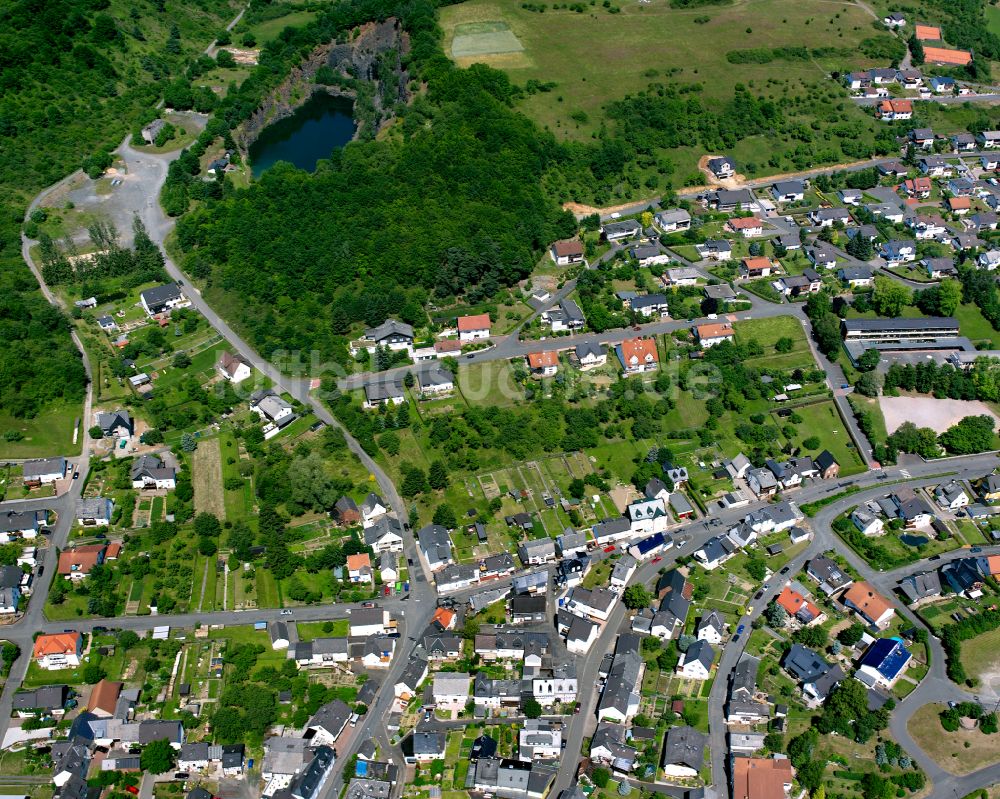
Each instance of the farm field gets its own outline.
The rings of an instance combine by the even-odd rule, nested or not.
[[[554,90],[527,96],[521,107],[542,125],[568,138],[586,138],[601,125],[604,105],[657,81],[699,83],[708,99],[729,98],[736,83],[766,86],[771,94],[805,95],[805,84],[824,81],[829,70],[844,66],[834,57],[756,64],[732,65],[726,58],[727,51],[756,47],[856,48],[863,39],[874,35],[870,16],[857,6],[834,6],[815,0],[754,0],[725,7],[709,6],[674,10],[666,4],[623,4],[616,14],[596,5],[576,10],[548,8],[540,14],[513,0],[474,0],[441,9],[445,51],[463,66],[478,60],[505,70],[518,85],[530,80],[556,83]],[[494,56],[483,51],[487,41],[481,34],[475,54],[468,51],[470,26],[477,25],[496,29]],[[760,149],[762,142],[747,140],[742,144],[749,150]],[[698,157],[689,152],[680,157],[693,163]],[[859,66],[867,63],[860,53],[855,54]],[[513,49],[515,40],[524,48],[522,53]]]
[[[226,518],[224,498],[220,443],[219,438],[201,439],[192,456],[192,465],[195,511],[211,513],[220,519]]]

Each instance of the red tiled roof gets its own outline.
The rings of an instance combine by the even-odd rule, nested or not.
[[[658,362],[658,353],[654,339],[643,338],[625,339],[621,345],[621,351],[626,365],[634,359],[639,363],[643,363],[649,361]]]
[[[491,328],[491,322],[489,314],[480,314],[476,315],[459,317],[457,321],[458,330],[462,332],[482,330]]]
[[[762,227],[762,221],[755,217],[731,218],[728,223],[731,228],[735,230],[751,229],[755,228]]]
[[[557,241],[554,245],[554,250],[557,256],[577,256],[582,255],[584,251],[582,243],[578,240],[563,240]]]
[[[80,647],[81,637],[79,632],[71,632],[69,633],[42,634],[35,641],[33,651],[33,657],[37,659],[46,655],[76,653]]]
[[[544,351],[546,352],[532,353],[527,356],[529,366],[533,369],[539,369],[558,365],[558,354],[554,351]]]
[[[724,337],[734,335],[734,329],[729,323],[711,323],[702,325],[696,327],[696,333],[699,340]]]
[[[105,545],[93,544],[67,549],[60,554],[58,564],[58,574],[67,575],[74,573],[88,574],[94,566],[98,564],[105,549]]]

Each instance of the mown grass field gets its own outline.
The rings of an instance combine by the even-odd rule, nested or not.
[[[457,28],[470,23],[505,22],[524,47],[523,53],[457,59],[460,64],[481,61],[505,70],[514,82],[522,85],[529,79],[558,84],[552,92],[528,96],[522,108],[542,125],[570,138],[586,138],[600,126],[603,105],[656,81],[703,84],[706,99],[729,97],[737,83],[777,88],[776,84],[788,81],[792,94],[803,94],[802,82],[825,80],[827,72],[842,65],[817,61],[733,65],[726,60],[726,51],[755,47],[855,48],[862,39],[874,35],[871,17],[858,6],[829,4],[820,0],[748,0],[727,6],[672,10],[664,0],[657,0],[647,5],[623,2],[620,13],[613,14],[597,3],[585,7],[584,14],[565,9],[537,13],[521,7],[519,0],[473,0],[441,10],[445,52],[451,55]],[[586,121],[572,121],[569,115],[583,111]],[[858,52],[858,64],[866,62]]]
[[[0,413],[0,458],[28,458],[61,455],[69,456],[79,454],[80,444],[73,444],[73,430],[74,422],[82,413],[82,405],[60,403],[46,407],[44,412],[32,419],[18,419],[6,413]],[[9,441],[3,438],[2,434],[8,431],[19,431],[23,437],[20,441]]]

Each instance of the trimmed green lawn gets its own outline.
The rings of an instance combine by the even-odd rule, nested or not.
[[[955,316],[959,322],[961,334],[967,337],[975,343],[981,341],[989,341],[991,349],[997,349],[1000,345],[1000,332],[994,330],[992,326],[985,318],[977,306],[972,303],[963,303],[956,311]]]
[[[82,404],[60,403],[49,406],[34,419],[20,419],[0,411],[0,432],[17,431],[24,435],[20,441],[9,441],[0,435],[0,458],[20,459],[61,455],[70,456],[79,454],[82,445],[73,443],[74,422],[81,417],[83,411]]]

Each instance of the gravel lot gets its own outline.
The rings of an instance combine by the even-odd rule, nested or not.
[[[892,433],[906,421],[911,421],[919,427],[928,427],[939,433],[943,432],[966,416],[989,414],[999,421],[999,417],[983,402],[946,399],[939,399],[931,397],[883,397],[878,400],[885,419],[887,432]]]

